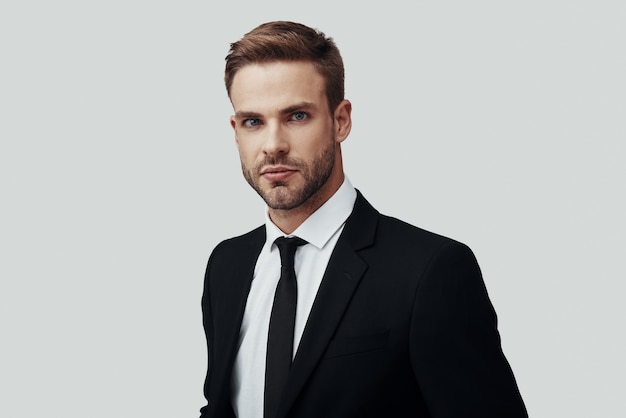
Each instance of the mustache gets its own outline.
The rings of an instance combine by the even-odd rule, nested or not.
[[[263,167],[270,165],[282,165],[286,166],[300,169],[306,166],[301,160],[292,158],[283,154],[278,156],[266,156],[263,160],[256,164],[255,169],[258,173],[261,171]]]

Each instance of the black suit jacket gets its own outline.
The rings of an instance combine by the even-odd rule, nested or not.
[[[463,244],[380,214],[359,193],[354,208],[332,254],[295,356],[278,414],[282,418],[414,417],[485,418],[489,417],[508,418],[528,416],[509,365],[502,352],[495,313],[487,294],[478,265],[471,250]],[[248,233],[220,243],[212,253],[207,267],[202,305],[204,325],[208,344],[208,371],[204,389],[208,404],[201,409],[201,418],[233,417],[230,396],[231,377],[240,327],[256,261],[265,240],[265,228],[260,227]]]

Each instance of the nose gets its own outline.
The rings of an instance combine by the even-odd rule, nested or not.
[[[285,132],[282,126],[278,123],[272,123],[268,122],[267,127],[265,131],[266,137],[264,138],[263,149],[263,153],[270,155],[283,153],[287,153],[289,150],[289,142]]]

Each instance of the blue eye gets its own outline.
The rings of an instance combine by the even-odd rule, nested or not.
[[[242,125],[246,127],[255,127],[259,125],[260,125],[260,120],[255,118],[250,118],[242,121]]]
[[[306,119],[308,116],[308,114],[304,112],[296,112],[292,114],[292,120],[298,121],[302,121]]]

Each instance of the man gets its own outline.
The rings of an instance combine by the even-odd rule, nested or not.
[[[227,240],[215,247],[207,267],[202,305],[208,346],[208,372],[204,388],[208,404],[201,409],[202,417],[276,418],[281,417],[393,417],[527,417],[513,374],[501,350],[495,315],[474,256],[467,246],[378,213],[343,175],[341,144],[351,131],[351,103],[344,99],[343,63],[335,43],[320,32],[300,24],[288,22],[263,23],[232,45],[226,60],[226,88],[235,113],[231,121],[245,179],[267,204],[265,225],[241,236]],[[304,239],[290,246],[292,262],[287,255],[285,236]]]

